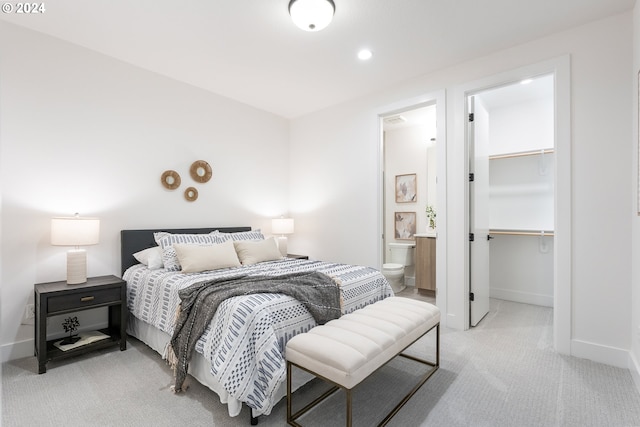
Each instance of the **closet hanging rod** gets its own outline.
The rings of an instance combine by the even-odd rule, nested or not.
[[[554,236],[554,231],[530,231],[508,230],[490,230],[488,234],[495,235],[507,235],[530,236],[536,236],[540,237],[549,236]]]
[[[493,160],[494,159],[502,159],[520,157],[537,155],[544,154],[550,154],[554,153],[554,149],[541,149],[543,150],[538,150],[522,152],[511,153],[503,154],[489,155],[489,159]]]

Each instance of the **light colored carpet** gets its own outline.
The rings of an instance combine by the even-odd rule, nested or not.
[[[580,359],[558,355],[552,349],[552,309],[497,300],[492,300],[490,312],[477,328],[462,333],[441,328],[441,367],[388,425],[395,426],[640,426],[640,396],[628,371]],[[250,422],[246,407],[238,418],[229,418],[226,409],[212,392],[196,383],[185,394],[175,395],[169,391],[172,377],[170,370],[158,355],[136,340],[131,340],[125,353],[115,349],[91,354],[64,361],[49,362],[47,374],[38,375],[34,357],[4,363],[2,367],[2,426],[166,426],[173,425],[246,426]],[[425,369],[420,365],[399,357],[355,388],[354,404],[355,426],[374,426],[413,385],[416,372]],[[300,421],[305,426],[344,426],[344,396],[340,392]],[[283,399],[269,417],[260,417],[260,426],[285,426],[286,403]],[[411,352],[433,352],[433,338],[427,336],[413,346]],[[320,381],[313,381],[299,391],[300,402],[308,395],[326,387]]]

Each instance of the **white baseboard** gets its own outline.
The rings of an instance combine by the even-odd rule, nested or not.
[[[28,339],[23,341],[2,345],[1,350],[1,359],[2,363],[12,360],[19,359],[27,357],[34,356],[34,339]]]
[[[588,359],[597,362],[621,368],[628,368],[630,353],[628,350],[573,339],[571,342],[571,355],[576,357]]]
[[[493,298],[510,301],[541,306],[550,307],[554,306],[553,296],[532,293],[491,287],[490,290],[490,297]]]
[[[628,366],[636,387],[640,394],[640,366],[633,352],[629,352]]]

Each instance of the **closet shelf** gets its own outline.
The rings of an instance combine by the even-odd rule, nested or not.
[[[491,229],[488,234],[495,235],[506,235],[529,236],[537,236],[539,237],[554,236],[554,230],[542,230],[538,231],[532,230],[519,230],[497,229]]]
[[[520,157],[539,155],[546,154],[551,154],[555,151],[552,147],[548,149],[545,149],[528,151],[511,153],[500,154],[490,155],[489,158],[490,160],[511,158]]]

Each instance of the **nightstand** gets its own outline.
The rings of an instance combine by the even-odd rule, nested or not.
[[[121,351],[126,350],[126,327],[127,319],[126,290],[126,282],[116,276],[102,276],[87,279],[86,283],[74,285],[69,285],[64,281],[34,284],[35,308],[35,353],[38,363],[38,374],[46,373],[47,361],[75,356],[95,350],[119,345]],[[58,348],[53,344],[63,338],[47,341],[47,319],[52,316],[77,312],[101,307],[108,307],[108,327],[98,331],[110,336],[108,338],[65,351]]]
[[[288,254],[287,253],[287,258],[298,259],[308,260],[310,258],[306,255]]]

